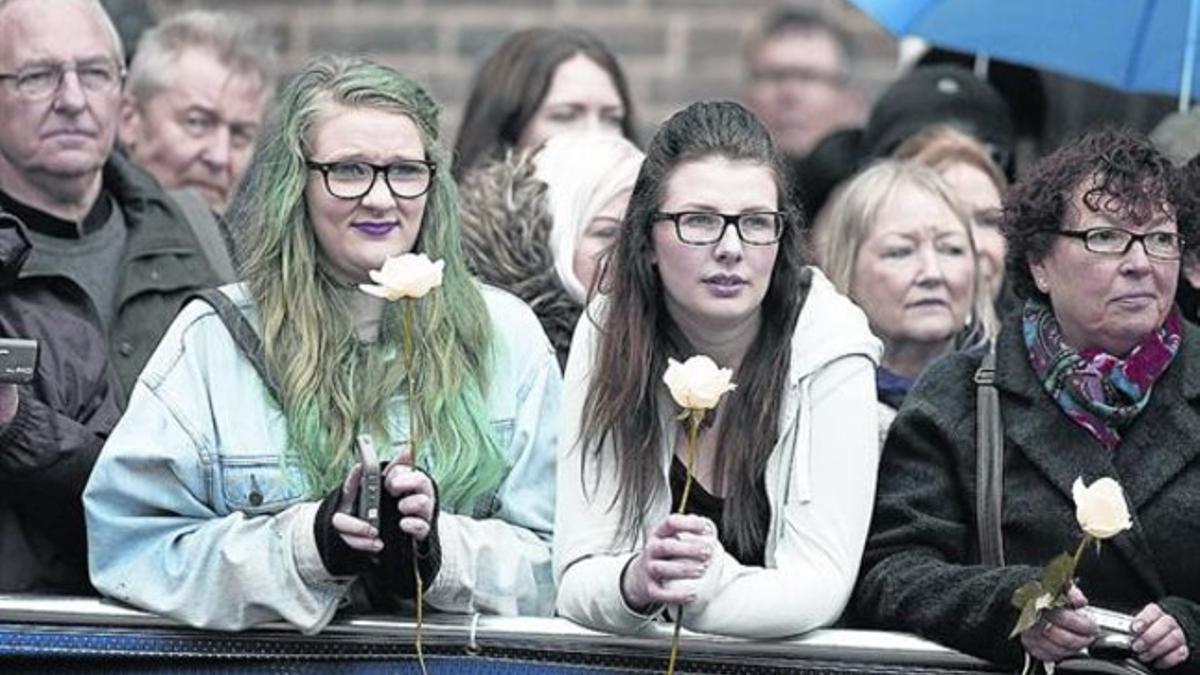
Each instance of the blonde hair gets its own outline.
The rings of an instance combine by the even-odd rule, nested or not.
[[[966,164],[982,171],[990,180],[1001,195],[1005,192],[1008,185],[1007,180],[1001,169],[991,158],[986,148],[971,136],[950,125],[938,124],[923,130],[902,143],[893,153],[894,158],[904,160],[912,160],[928,166],[941,173],[958,164]]]
[[[901,185],[912,187],[939,200],[949,208],[966,233],[974,263],[974,280],[969,333],[978,335],[972,342],[993,338],[998,332],[998,323],[986,283],[982,283],[976,247],[969,216],[943,179],[932,168],[914,161],[883,159],[871,165],[848,181],[833,198],[826,225],[819,232],[814,244],[819,265],[839,291],[852,297],[854,267],[862,246],[879,220],[882,208]]]
[[[563,133],[550,138],[535,157],[536,177],[547,185],[547,198],[551,218],[550,247],[553,252],[555,269],[562,285],[576,301],[584,304],[590,280],[581,280],[575,275],[573,263],[575,251],[589,223],[606,204],[622,192],[631,191],[645,155],[631,142],[621,137],[592,133]]]

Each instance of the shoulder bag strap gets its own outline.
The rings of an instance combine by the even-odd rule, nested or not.
[[[977,407],[976,525],[981,563],[992,566],[1004,566],[1004,560],[1002,532],[1001,526],[1003,474],[1003,434],[997,389],[994,384],[996,365],[995,347],[994,342],[988,349],[974,377],[977,388]]]
[[[266,366],[265,355],[261,339],[257,332],[242,312],[224,293],[213,287],[193,292],[185,301],[185,304],[192,299],[202,300],[214,308],[242,353],[251,364],[277,404],[282,403],[278,388]]]

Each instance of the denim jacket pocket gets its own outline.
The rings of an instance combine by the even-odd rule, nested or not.
[[[493,435],[501,451],[508,459],[510,467],[513,461],[510,447],[515,431],[515,420],[511,418],[492,419],[491,423]],[[474,518],[483,519],[492,517],[501,510],[502,504],[500,497],[500,489],[503,484],[503,480],[501,484],[492,489],[489,493],[482,495],[476,502],[471,514]]]
[[[516,421],[512,418],[503,418],[501,419],[494,419],[491,421],[492,431],[499,447],[507,453],[509,447],[512,441]]]
[[[277,456],[262,456],[222,457],[219,462],[221,496],[228,512],[240,511],[252,515],[275,513],[290,505],[303,500],[305,496],[301,487],[301,478],[297,469],[288,466]]]

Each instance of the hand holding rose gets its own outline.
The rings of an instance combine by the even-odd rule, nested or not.
[[[634,557],[627,566],[621,580],[622,593],[627,605],[639,612],[644,612],[655,606],[664,604],[687,605],[696,599],[694,587],[688,584],[671,583],[680,580],[695,580],[702,577],[714,555],[715,527],[708,519],[693,515],[672,514],[658,524],[648,529],[646,543],[641,552]]]
[[[1087,599],[1077,587],[1072,586],[1066,595],[1066,606],[1045,611],[1040,619],[1020,635],[1022,645],[1031,657],[1043,662],[1056,662],[1078,653],[1092,643],[1098,634],[1098,627],[1092,619],[1077,610],[1087,606]]]

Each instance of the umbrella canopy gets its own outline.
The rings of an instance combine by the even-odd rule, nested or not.
[[[1132,92],[1179,94],[1183,109],[1197,90],[1196,47],[1197,27],[1200,22],[1200,0],[850,0],[854,5],[896,36],[917,36],[941,46],[1064,73]]]

